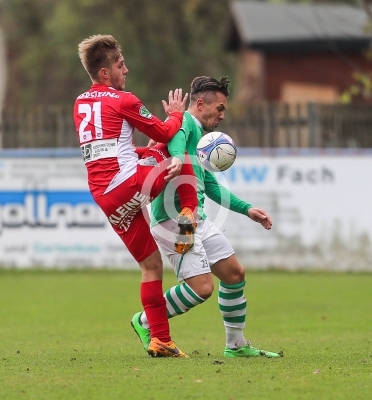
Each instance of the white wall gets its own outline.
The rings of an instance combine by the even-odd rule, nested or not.
[[[217,175],[235,194],[270,213],[274,222],[272,231],[267,231],[244,216],[222,210],[212,202],[207,202],[208,214],[231,241],[240,261],[247,267],[298,269],[304,268],[338,270],[363,270],[372,271],[372,190],[370,182],[372,167],[372,152],[315,152],[296,154],[292,153],[282,154],[278,151],[248,152],[240,149],[237,161],[227,172]],[[106,221],[105,217],[93,201],[87,189],[85,168],[80,157],[27,157],[4,157],[0,155],[0,266],[24,268],[35,267],[103,267],[131,268],[137,265]]]
[[[335,270],[372,270],[372,189],[369,182],[372,165],[372,153],[367,151],[353,154],[322,154],[318,152],[312,152],[306,155],[283,155],[238,157],[234,166],[224,174],[229,187],[233,192],[257,207],[267,210],[273,218],[273,230],[266,231],[248,219],[230,213],[222,228],[233,244],[240,259],[244,264],[259,268],[276,267],[290,269],[313,268]],[[209,213],[212,217],[219,209],[212,203],[208,203]]]

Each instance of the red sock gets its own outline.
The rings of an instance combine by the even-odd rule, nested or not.
[[[148,320],[149,325],[152,338],[156,337],[163,342],[167,342],[171,340],[170,336],[170,332],[166,306],[166,302],[163,296],[162,285],[161,279],[156,281],[146,282],[142,282],[140,291],[141,301]]]
[[[184,175],[188,176],[188,183],[185,183],[178,186],[177,191],[179,198],[181,209],[185,207],[190,208],[193,212],[196,208],[198,203],[196,188],[196,178],[194,174],[193,168],[188,155],[185,155],[185,162],[182,167],[180,177]]]

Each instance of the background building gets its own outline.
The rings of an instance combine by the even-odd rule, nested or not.
[[[353,73],[371,73],[371,61],[367,59],[365,52],[370,48],[372,35],[366,32],[368,17],[363,9],[346,5],[304,4],[278,4],[249,1],[231,1],[230,6],[230,21],[225,46],[239,55],[239,69],[236,98],[239,102],[250,103],[264,100],[291,103],[307,102],[334,103],[342,93],[354,83]]]

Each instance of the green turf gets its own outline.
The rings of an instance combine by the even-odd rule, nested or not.
[[[70,400],[163,399],[220,399],[224,400],[257,399],[315,399],[372,399],[372,275],[355,274],[248,272],[246,293],[249,309],[246,334],[254,346],[274,351],[283,350],[286,357],[279,359],[223,359],[224,331],[217,305],[216,292],[207,302],[186,314],[171,321],[173,338],[180,347],[190,355],[191,359],[152,359],[147,356],[130,325],[131,316],[139,309],[139,272],[99,271],[30,271],[0,271],[0,399]],[[165,279],[166,288],[176,282],[172,272],[166,272]]]

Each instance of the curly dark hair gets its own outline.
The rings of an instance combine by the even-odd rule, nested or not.
[[[227,97],[229,96],[228,84],[230,83],[227,76],[221,77],[220,81],[212,77],[205,76],[201,76],[193,79],[192,84],[191,82],[190,99],[191,101],[195,101],[197,98],[197,94],[202,93],[215,92],[213,93],[219,92],[223,94]]]

